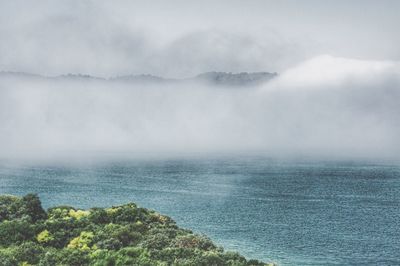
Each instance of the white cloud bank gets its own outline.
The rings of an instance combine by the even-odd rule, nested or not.
[[[196,84],[187,85],[164,85],[126,84],[103,81],[26,79],[0,77],[0,157],[27,156],[46,156],[71,152],[85,153],[99,151],[108,152],[163,153],[188,152],[216,152],[263,151],[273,155],[287,154],[356,157],[400,157],[400,68],[398,62],[386,62],[364,61],[326,56],[320,56],[289,69],[274,80],[256,88],[227,89]]]
[[[163,1],[151,4],[146,2],[116,1],[111,4],[109,1],[88,1],[62,0],[56,1],[42,0],[33,2],[16,0],[11,2],[0,1],[0,71],[19,71],[47,75],[59,75],[69,73],[80,73],[106,77],[133,74],[151,74],[178,78],[191,76],[205,71],[278,71],[288,65],[303,59],[312,52],[308,48],[312,44],[303,42],[294,37],[285,37],[271,29],[255,30],[257,24],[240,28],[233,26],[220,28],[218,21],[202,26],[194,22],[192,16],[185,19],[178,14],[185,4],[175,1],[167,4]],[[189,8],[195,15],[199,12],[195,9]],[[165,9],[162,13],[159,8],[165,5]],[[199,21],[208,21],[203,16]],[[211,9],[214,5],[203,5]],[[231,3],[225,3],[226,7],[230,7]],[[178,12],[174,15],[167,12]]]

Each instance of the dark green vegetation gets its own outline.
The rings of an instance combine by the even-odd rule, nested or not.
[[[214,245],[207,237],[194,234],[191,231],[179,228],[171,218],[159,214],[153,211],[137,207],[134,203],[108,208],[93,208],[89,210],[80,210],[67,206],[62,206],[51,208],[46,212],[42,207],[39,198],[35,195],[29,194],[21,198],[13,196],[0,196],[0,265],[88,265],[236,265],[266,265],[256,260],[247,260],[236,252],[224,252],[222,248]]]

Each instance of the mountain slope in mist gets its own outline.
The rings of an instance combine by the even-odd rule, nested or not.
[[[12,78],[27,79],[31,78],[42,79],[51,79],[77,81],[106,81],[121,82],[144,83],[169,83],[173,84],[180,83],[204,82],[208,85],[228,86],[233,86],[237,87],[244,86],[253,86],[262,84],[276,77],[278,73],[260,72],[255,72],[251,73],[245,72],[238,73],[222,72],[206,72],[190,78],[180,79],[165,78],[148,74],[118,76],[107,79],[89,75],[79,74],[70,74],[52,77],[44,77],[44,76],[20,72],[0,72],[0,78]]]
[[[400,153],[400,108],[398,103],[400,99],[400,68],[398,62],[380,61],[366,61],[326,56],[320,56],[294,66],[268,82],[257,84],[250,90],[231,90],[223,86],[216,90],[217,83],[194,79],[189,82],[116,82],[98,79],[93,82],[85,82],[93,79],[86,77],[41,78],[24,76],[10,78],[0,74],[0,153],[1,157],[56,154],[68,151],[79,152],[95,151],[148,153],[199,152],[228,152],[259,151],[271,154],[287,154],[359,157],[397,157]]]

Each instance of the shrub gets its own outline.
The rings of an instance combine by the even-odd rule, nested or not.
[[[50,234],[48,230],[44,230],[38,234],[36,238],[39,243],[48,243],[50,241],[54,240],[54,237]]]
[[[58,263],[55,265],[62,265],[77,266],[88,265],[90,260],[88,254],[89,254],[86,250],[74,249],[70,249],[66,248],[68,249],[62,249],[60,253],[57,256]]]
[[[90,211],[77,210],[71,209],[70,209],[68,213],[70,217],[74,218],[78,220],[79,220],[85,217],[89,216],[90,212]]]
[[[42,256],[43,252],[44,252],[44,248],[38,244],[33,242],[25,242],[16,248],[15,257],[17,261],[26,262],[30,264],[37,264]]]
[[[110,219],[107,214],[107,211],[101,208],[92,208],[88,217],[89,221],[96,224],[108,224],[110,221]]]
[[[13,266],[18,265],[18,261],[16,257],[16,248],[14,247],[8,247],[10,248],[0,249],[0,265],[5,266]]]
[[[77,237],[73,238],[67,246],[67,248],[78,249],[85,250],[89,250],[90,248],[89,246],[91,243],[94,235],[93,232],[88,232],[84,231],[80,233],[81,234]]]
[[[69,219],[69,211],[72,210],[76,210],[72,207],[68,206],[60,206],[58,207],[50,208],[48,211],[48,215],[49,219]]]
[[[88,211],[75,209],[69,206],[62,206],[49,209],[47,214],[42,208],[39,198],[32,193],[22,198],[10,196],[0,196],[0,266],[29,265],[49,266],[58,265],[84,266],[89,265],[120,265],[163,266],[172,265],[187,266],[202,265],[259,266],[264,264],[254,260],[248,261],[237,253],[229,252],[224,253],[222,248],[216,247],[207,237],[194,234],[189,230],[178,228],[174,221],[170,218],[142,208],[138,208],[134,203],[106,209],[93,208]]]
[[[35,233],[34,226],[27,221],[21,220],[14,220],[10,221],[3,221],[0,225],[0,246],[8,246],[23,243],[21,242],[34,239]]]
[[[37,195],[35,194],[28,194],[22,198],[22,201],[23,205],[21,210],[23,215],[24,214],[25,214],[31,217],[32,221],[35,222],[39,220],[45,219],[47,218],[47,214],[44,210],[41,205],[41,203]]]
[[[98,248],[108,250],[117,250],[121,248],[122,248],[123,244],[117,239],[113,238],[109,238],[107,239],[106,239],[96,242],[96,244],[95,244]]]
[[[158,233],[156,234],[147,236],[145,240],[141,243],[142,246],[150,250],[160,250],[170,245],[170,239],[166,236],[164,234]]]
[[[13,215],[16,215],[18,211],[22,204],[21,199],[15,196],[7,195],[3,195],[5,196],[0,196],[0,222],[5,221],[3,220],[8,220],[16,218],[18,218]]]
[[[202,254],[198,259],[194,261],[194,265],[205,266],[224,266],[226,265],[223,259],[219,253],[211,251],[210,251]]]
[[[175,241],[175,245],[176,247],[187,248],[197,248],[203,250],[209,251],[210,250],[216,249],[216,247],[208,237],[190,234],[189,235],[185,235],[177,237]]]
[[[91,265],[96,266],[114,266],[116,263],[116,255],[118,255],[114,252],[106,250],[97,250],[95,251],[89,255],[90,263]]]

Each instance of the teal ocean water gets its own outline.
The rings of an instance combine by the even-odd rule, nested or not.
[[[303,162],[274,160],[261,157],[220,157],[211,159],[130,160],[85,164],[20,164],[8,162],[0,162],[0,193],[22,195],[32,192],[39,194],[45,207],[64,204],[85,208],[96,206],[109,206],[133,201],[144,207],[151,208],[174,218],[179,225],[207,235],[228,250],[236,250],[251,258],[277,262],[281,265],[400,265],[400,166],[396,164],[349,162]]]

